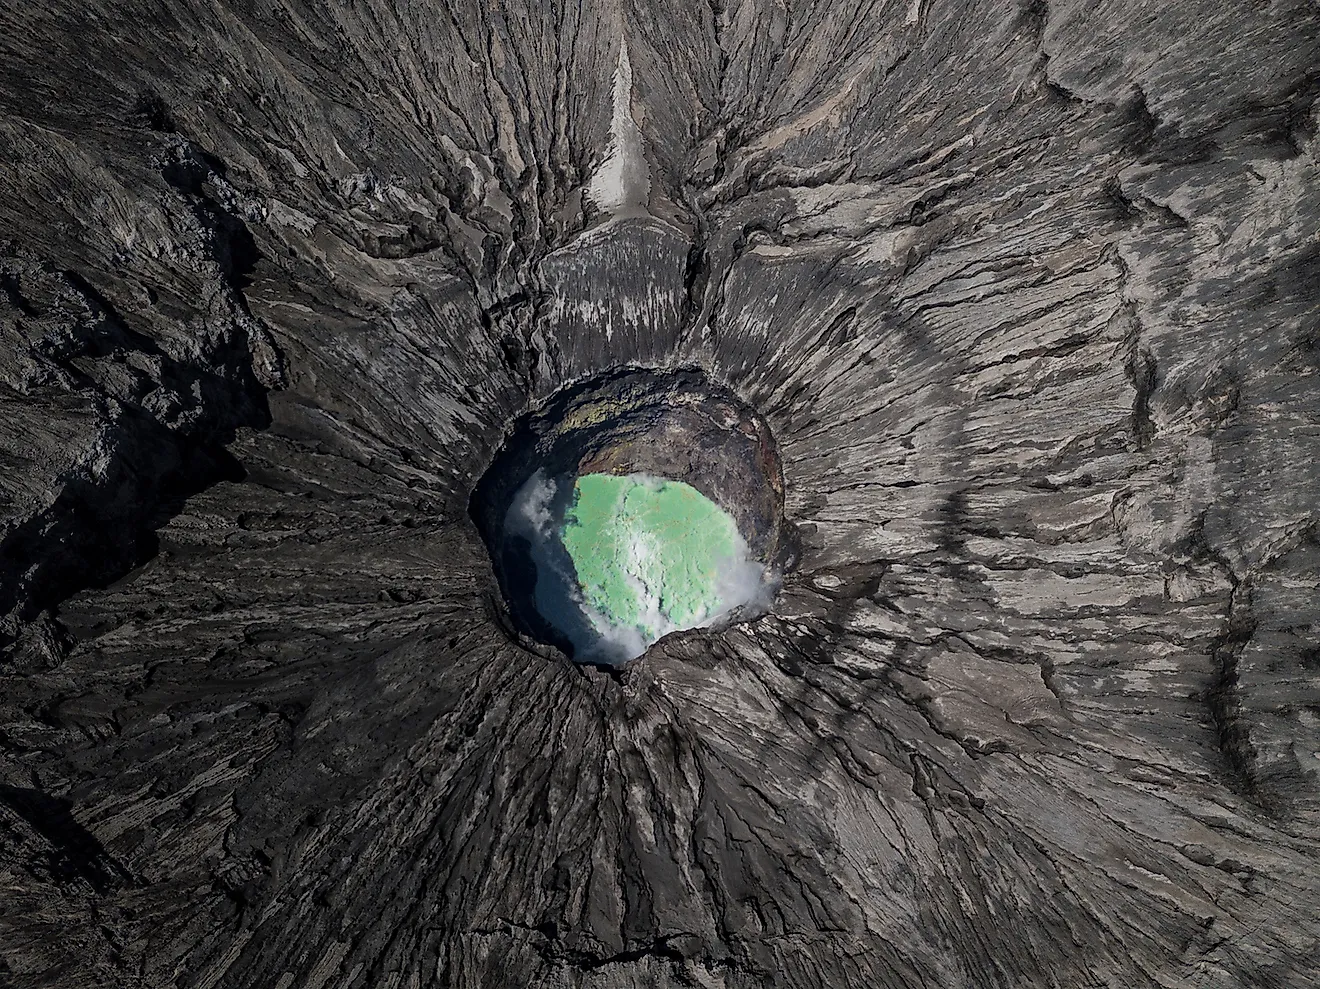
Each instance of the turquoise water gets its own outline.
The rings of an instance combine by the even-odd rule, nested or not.
[[[561,539],[572,560],[585,601],[598,614],[615,626],[635,629],[649,643],[672,629],[694,627],[722,610],[724,603],[720,590],[720,575],[740,554],[740,538],[733,518],[694,488],[682,482],[593,474],[577,478],[573,503],[561,530]]]
[[[762,593],[762,567],[752,559],[731,515],[687,483],[640,475],[589,474],[576,477],[570,491],[537,475],[519,492],[510,511],[508,528],[530,535],[537,572],[534,599],[538,612],[572,641],[577,660],[620,662],[641,654],[650,644],[671,631],[707,625]]]

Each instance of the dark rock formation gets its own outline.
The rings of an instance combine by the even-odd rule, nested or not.
[[[1320,141],[1320,14],[1313,3],[994,2],[657,4],[48,2],[5,2],[0,17],[0,979],[14,986],[233,987],[759,986],[960,987],[1312,987],[1320,970],[1320,539]],[[467,499],[513,418],[567,382],[622,364],[702,367],[764,415],[781,446],[787,516],[802,535],[802,558],[772,613],[748,625],[666,638],[618,677],[522,647],[498,619],[497,587]]]

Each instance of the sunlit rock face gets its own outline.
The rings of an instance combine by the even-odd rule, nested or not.
[[[745,402],[692,369],[667,372],[635,368],[612,372],[565,388],[541,409],[519,421],[473,494],[470,511],[486,539],[512,620],[525,634],[559,647],[580,662],[617,664],[636,657],[667,633],[755,617],[769,609],[782,569],[794,562],[792,534],[781,519],[782,487],[775,445],[763,421]]]

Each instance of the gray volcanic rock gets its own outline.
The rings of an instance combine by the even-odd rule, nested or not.
[[[0,982],[13,986],[368,987],[1313,987],[1320,967],[1320,541],[1320,140],[1320,14],[1314,4],[981,2],[680,4],[178,3],[5,3],[0,13]],[[518,643],[466,500],[513,418],[567,383],[620,364],[702,367],[759,411],[776,437],[802,555],[772,613],[742,627],[675,634],[614,676]]]

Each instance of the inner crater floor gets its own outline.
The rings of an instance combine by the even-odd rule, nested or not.
[[[782,481],[775,445],[763,420],[741,400],[697,370],[662,371],[623,369],[565,388],[541,409],[521,418],[473,495],[470,509],[490,550],[503,595],[516,626],[534,639],[560,647],[581,662],[618,664],[641,655],[655,641],[673,631],[724,624],[766,612],[790,551],[782,516]]]

